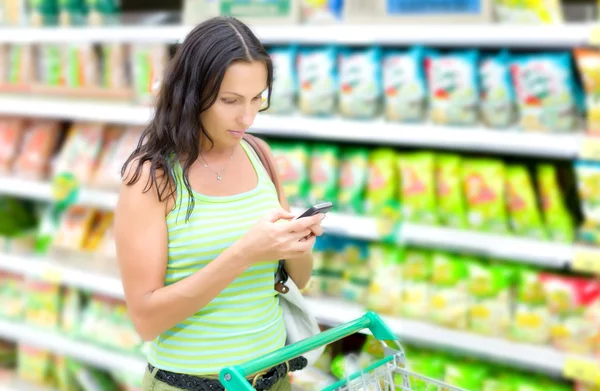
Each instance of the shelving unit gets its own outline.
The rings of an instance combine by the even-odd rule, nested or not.
[[[20,322],[13,322],[0,319],[0,338],[11,340],[36,347],[42,349],[46,349],[58,354],[74,358],[80,361],[102,369],[113,371],[126,371],[142,375],[146,365],[146,361],[140,357],[122,352],[108,350],[83,341],[79,341],[59,334],[59,333],[36,328]]]

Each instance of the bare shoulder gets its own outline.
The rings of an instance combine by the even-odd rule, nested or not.
[[[160,207],[166,210],[173,204],[169,195],[173,191],[172,180],[162,169],[153,169],[150,161],[140,163],[140,159],[136,158],[131,160],[125,168],[123,174],[120,187],[119,197],[119,201],[133,207],[137,206],[140,207]]]

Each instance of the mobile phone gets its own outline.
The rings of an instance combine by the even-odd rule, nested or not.
[[[308,209],[296,218],[296,219],[313,216],[320,213],[326,213],[330,211],[333,207],[333,203],[329,202],[324,202],[314,205]]]

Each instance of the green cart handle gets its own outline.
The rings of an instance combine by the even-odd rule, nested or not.
[[[347,323],[325,331],[313,336],[270,353],[264,356],[236,366],[227,367],[221,370],[219,377],[221,382],[226,389],[230,391],[250,391],[254,390],[253,386],[248,382],[247,377],[265,370],[292,359],[317,348],[329,344],[360,331],[368,328],[377,340],[384,341],[396,340],[395,335],[377,314],[373,312],[368,312],[359,318]]]

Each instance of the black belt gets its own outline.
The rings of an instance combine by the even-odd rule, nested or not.
[[[218,379],[213,379],[185,374],[176,373],[160,369],[158,369],[155,375],[156,379],[169,385],[183,390],[192,391],[224,391],[224,388]],[[271,368],[267,372],[263,372],[255,376],[252,381],[253,387],[258,391],[268,391],[280,379],[284,378],[288,372],[300,370],[307,366],[307,359],[301,356]],[[152,373],[155,368],[150,364],[148,364],[148,368]]]

